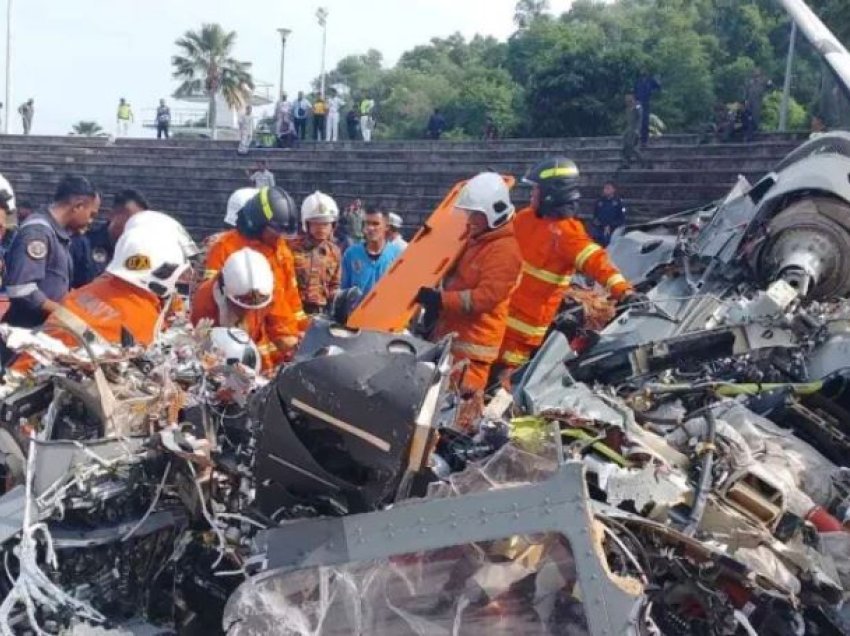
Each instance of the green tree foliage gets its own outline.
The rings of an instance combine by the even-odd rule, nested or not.
[[[249,100],[254,84],[250,71],[251,63],[237,60],[231,56],[236,38],[236,32],[226,32],[219,24],[204,24],[199,31],[188,31],[175,42],[180,54],[172,56],[173,77],[182,82],[174,96],[207,95],[209,106],[208,116],[213,135],[215,135],[216,109],[215,95],[221,93],[231,108],[240,108]]]
[[[764,130],[771,131],[777,131],[779,128],[780,112],[782,97],[782,92],[777,90],[770,93],[765,97],[762,113],[762,126]],[[809,119],[806,108],[792,98],[789,103],[788,117],[788,121],[787,125],[789,130],[807,130],[809,126]]]
[[[516,31],[504,42],[479,36],[467,41],[460,33],[415,47],[403,54],[394,68],[385,68],[377,51],[344,58],[329,75],[330,85],[340,84],[357,99],[367,93],[377,100],[378,137],[421,137],[433,108],[442,109],[451,138],[479,138],[487,116],[493,117],[503,134],[517,136],[588,136],[620,133],[624,119],[624,97],[643,70],[656,76],[663,88],[654,98],[653,110],[667,125],[669,133],[700,130],[719,104],[744,100],[746,84],[758,69],[772,82],[771,91],[782,85],[791,21],[773,0],[575,0],[567,13],[553,17],[547,0],[518,0],[515,12]],[[794,106],[790,118],[795,125],[804,125],[809,113],[821,110],[825,92],[822,63],[812,48],[800,38],[793,79]],[[811,0],[810,5],[842,39],[850,36],[850,11],[846,11],[847,0]],[[765,117],[772,117],[771,104],[765,104]]]
[[[73,125],[70,133],[68,134],[89,137],[99,137],[106,136],[106,133],[100,125],[93,121],[79,121]]]

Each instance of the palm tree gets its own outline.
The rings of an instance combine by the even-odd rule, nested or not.
[[[71,134],[76,135],[90,137],[96,137],[105,136],[106,134],[100,125],[93,121],[80,121],[72,126]]]
[[[225,32],[219,24],[204,24],[199,31],[187,31],[176,43],[180,54],[172,56],[173,78],[183,81],[174,96],[178,97],[202,93],[207,96],[209,101],[208,119],[213,138],[215,138],[216,108],[215,96],[220,92],[229,106],[235,109],[243,107],[250,98],[254,85],[250,71],[251,63],[239,61],[230,56],[237,36],[235,32]]]

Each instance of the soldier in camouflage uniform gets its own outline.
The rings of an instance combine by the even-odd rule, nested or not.
[[[305,313],[316,314],[324,312],[339,288],[341,276],[341,252],[334,239],[334,228],[339,216],[338,206],[330,196],[317,191],[305,199],[302,205],[302,226],[304,233],[289,244],[295,259],[296,278]]]

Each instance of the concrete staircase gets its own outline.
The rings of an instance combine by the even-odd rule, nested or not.
[[[267,159],[279,185],[287,189],[299,204],[305,196],[318,188],[334,196],[342,207],[357,197],[368,203],[382,203],[388,210],[401,213],[412,234],[454,183],[487,168],[521,176],[529,166],[550,155],[565,155],[579,162],[585,206],[589,209],[607,179],[616,182],[636,221],[705,204],[724,195],[740,174],[755,180],[802,141],[795,135],[766,135],[754,143],[699,145],[695,135],[672,135],[653,141],[646,154],[650,167],[620,171],[620,138],[505,140],[494,142],[449,142],[413,141],[323,144],[305,143],[298,150],[257,149],[247,157],[237,156],[235,143],[200,140],[169,140],[122,139],[113,144],[99,138],[0,136],[0,172],[13,184],[19,199],[29,199],[38,205],[48,202],[58,180],[67,172],[89,176],[104,193],[106,207],[115,191],[132,186],[146,194],[154,208],[177,215],[198,238],[220,229],[227,197],[235,189],[249,184],[244,173],[259,158]],[[515,190],[515,202],[523,204],[529,195],[526,187]]]

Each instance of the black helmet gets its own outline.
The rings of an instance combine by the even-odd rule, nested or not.
[[[237,222],[236,226],[239,232],[250,238],[256,238],[260,236],[264,228],[269,226],[283,234],[295,235],[301,226],[300,211],[288,193],[282,189],[275,187],[270,188],[265,187],[242,207],[237,216]]]
[[[540,190],[540,203],[537,212],[539,216],[545,216],[560,217],[573,215],[575,211],[574,203],[580,199],[580,193],[578,189],[579,171],[574,161],[561,157],[543,160],[528,171],[523,180],[525,183],[538,186]]]

